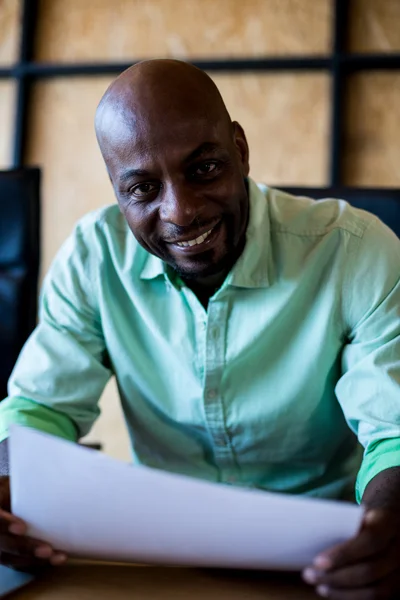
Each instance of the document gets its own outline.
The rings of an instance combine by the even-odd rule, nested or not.
[[[352,504],[290,496],[208,482],[140,466],[131,466],[95,451],[28,428],[13,425],[10,437],[11,494],[13,512],[28,523],[30,535],[48,542],[71,556],[94,559],[162,564],[255,569],[299,570],[311,563],[317,553],[354,535],[361,524],[362,509]]]

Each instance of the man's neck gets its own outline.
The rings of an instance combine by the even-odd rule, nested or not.
[[[226,278],[228,271],[224,271],[217,274],[205,278],[189,279],[183,279],[186,286],[190,288],[207,311],[207,309],[209,300],[222,285]]]

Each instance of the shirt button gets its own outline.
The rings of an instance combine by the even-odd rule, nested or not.
[[[216,339],[218,337],[219,333],[219,328],[217,327],[213,327],[211,331],[211,335],[213,339]]]
[[[215,399],[217,395],[217,391],[215,389],[211,389],[207,391],[207,398],[210,399]]]

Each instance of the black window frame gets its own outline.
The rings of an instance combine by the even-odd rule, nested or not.
[[[400,53],[355,54],[347,52],[350,0],[333,0],[332,39],[332,50],[327,56],[314,56],[238,58],[199,60],[190,60],[193,64],[209,72],[231,73],[266,72],[319,72],[331,74],[330,104],[331,108],[329,146],[329,177],[328,186],[335,187],[344,185],[343,161],[345,140],[344,133],[344,117],[346,106],[346,83],[349,74],[362,71],[383,71],[400,70]],[[16,82],[16,104],[13,135],[12,168],[23,167],[29,129],[28,114],[32,85],[36,80],[50,77],[93,76],[117,74],[136,62],[134,58],[128,62],[84,63],[40,63],[34,61],[34,44],[36,27],[39,16],[39,0],[22,0],[20,43],[18,60],[13,66],[0,68],[0,79],[6,79]]]

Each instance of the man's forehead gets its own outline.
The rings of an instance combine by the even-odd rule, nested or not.
[[[137,114],[132,114],[131,118],[126,114],[121,118],[112,122],[110,126],[110,134],[105,133],[107,138],[105,141],[109,151],[119,154],[125,154],[150,155],[160,151],[164,148],[170,152],[175,151],[182,153],[188,153],[202,145],[209,144],[208,150],[215,149],[210,147],[226,143],[226,134],[221,122],[209,119],[206,114],[196,114],[190,115],[164,115],[141,119]]]

